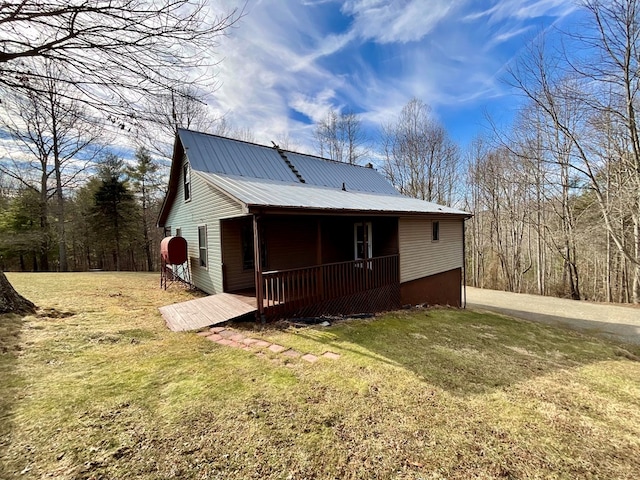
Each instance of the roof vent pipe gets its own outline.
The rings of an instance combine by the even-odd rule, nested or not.
[[[346,191],[346,186],[344,182],[342,184],[342,191]]]

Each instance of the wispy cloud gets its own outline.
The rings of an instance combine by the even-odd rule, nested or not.
[[[226,114],[231,124],[254,131],[257,140],[263,142],[287,134],[299,144],[312,148],[312,123],[322,118],[330,108],[348,108],[357,112],[371,130],[392,119],[410,98],[415,96],[434,106],[434,114],[449,121],[466,122],[488,105],[497,105],[505,91],[498,78],[504,65],[512,60],[532,31],[570,15],[575,9],[574,3],[563,0],[450,0],[350,0],[342,2],[328,0],[304,1],[248,0],[243,20],[221,42],[215,53],[222,56],[219,77],[221,87],[213,96],[211,103],[217,114]],[[237,5],[244,6],[244,0],[237,0]]]
[[[481,8],[468,14],[464,18],[465,21],[474,21],[483,18],[485,18],[492,22],[497,22],[505,20],[514,19],[521,20],[538,18],[544,16],[563,17],[571,13],[576,10],[577,6],[575,2],[564,0],[503,0],[494,2],[485,8]],[[481,4],[486,2],[477,2]]]
[[[341,10],[346,14],[354,17],[353,29],[358,33],[360,37],[382,43],[419,41],[432,31],[440,22],[464,2],[452,0],[406,0],[390,2],[382,0],[353,0],[345,3]]]
[[[315,122],[318,122],[325,118],[330,109],[333,108],[333,100],[335,96],[335,92],[330,89],[326,89],[313,96],[310,96],[297,92],[292,95],[289,104],[291,108],[304,115]]]

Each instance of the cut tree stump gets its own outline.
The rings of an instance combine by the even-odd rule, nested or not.
[[[28,314],[35,313],[37,307],[33,303],[19,294],[15,290],[6,277],[4,272],[0,271],[0,314],[10,313],[21,314]]]

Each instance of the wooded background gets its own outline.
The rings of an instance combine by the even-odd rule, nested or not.
[[[465,147],[456,144],[423,101],[414,97],[384,125],[365,130],[360,116],[348,110],[333,110],[314,128],[315,153],[338,161],[375,164],[400,192],[420,199],[460,207],[475,215],[466,223],[467,280],[474,286],[610,302],[640,302],[640,135],[636,113],[640,83],[640,2],[632,0],[582,1],[585,23],[569,31],[538,34],[503,77],[518,97],[518,110],[512,125],[498,125],[488,117],[486,132]],[[166,184],[173,139],[178,126],[253,141],[252,133],[209,114],[202,92],[215,91],[215,85],[184,81],[184,69],[204,69],[197,51],[215,45],[215,41],[241,14],[234,11],[211,19],[199,8],[175,11],[176,2],[159,2],[156,11],[140,10],[141,1],[93,2],[103,9],[86,10],[53,0],[49,2],[9,1],[0,16],[7,32],[0,41],[0,86],[2,93],[0,133],[6,152],[0,159],[0,268],[10,270],[156,270],[159,266],[159,243],[162,233],[155,227]],[[99,33],[77,26],[98,22],[100,14],[119,18]],[[40,30],[28,46],[16,40],[27,23]],[[70,32],[67,39],[52,43],[50,36],[61,29]],[[124,138],[136,146],[133,158],[120,147]],[[295,148],[294,139],[276,139],[281,148]],[[177,41],[186,49],[169,48]]]

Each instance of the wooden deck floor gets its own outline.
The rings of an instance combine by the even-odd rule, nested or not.
[[[256,297],[226,293],[222,293],[158,308],[165,320],[169,329],[173,331],[183,331],[196,330],[208,326],[222,323],[256,311]]]

